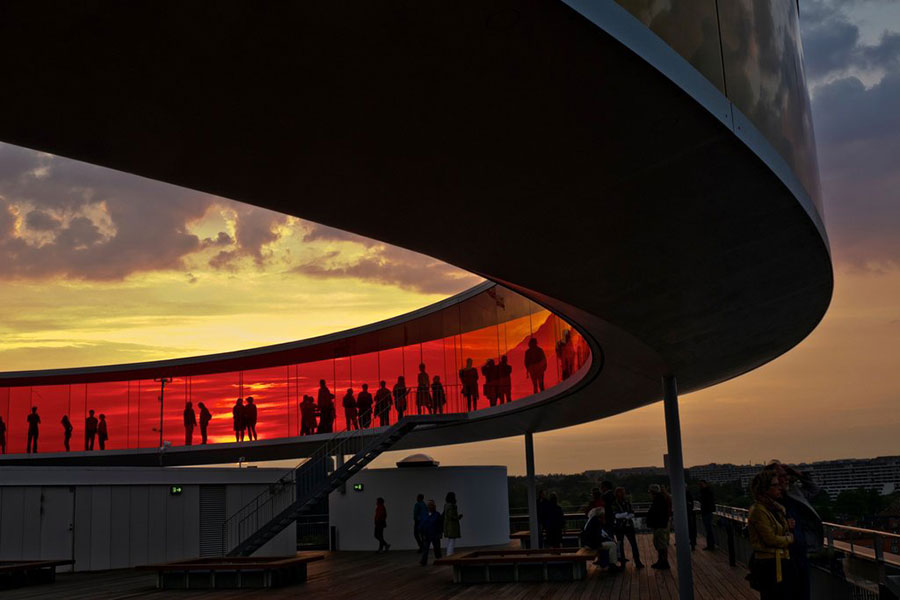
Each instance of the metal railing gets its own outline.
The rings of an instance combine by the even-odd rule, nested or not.
[[[823,522],[824,536],[821,556],[811,558],[811,564],[818,568],[814,573],[813,583],[815,588],[816,578],[820,579],[820,598],[849,598],[861,600],[897,598],[896,594],[889,592],[886,586],[888,578],[900,575],[900,554],[885,551],[884,546],[900,547],[900,534],[827,522]],[[746,564],[752,551],[747,538],[748,509],[716,504],[716,515],[719,519],[717,530],[725,535],[728,545],[729,560],[732,565],[738,562]],[[847,558],[857,560],[847,562]]]

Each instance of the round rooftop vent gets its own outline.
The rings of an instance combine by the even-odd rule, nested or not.
[[[415,453],[401,460],[396,463],[397,467],[403,468],[420,467],[437,467],[440,463],[432,458],[432,457],[423,453]]]

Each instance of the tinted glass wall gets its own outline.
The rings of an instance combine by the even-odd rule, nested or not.
[[[373,397],[383,380],[392,397],[400,377],[406,381],[406,414],[425,412],[466,412],[469,407],[460,374],[470,359],[477,374],[475,410],[525,398],[568,379],[591,360],[589,346],[580,334],[562,319],[510,290],[497,286],[405,323],[347,337],[328,358],[244,370],[171,377],[165,382],[149,378],[89,383],[0,387],[0,415],[6,427],[7,453],[25,453],[32,407],[39,417],[37,452],[64,452],[67,434],[62,419],[65,414],[71,423],[70,450],[100,449],[101,422],[105,424],[105,449],[158,448],[163,441],[178,445],[201,444],[201,402],[211,417],[206,426],[207,443],[236,442],[233,410],[237,399],[252,399],[257,413],[255,428],[258,440],[304,435],[304,413],[315,417],[314,433],[323,417],[319,402],[321,381],[334,397],[334,432],[365,423],[344,400],[350,392],[355,404],[364,383]],[[399,418],[396,404],[387,411],[390,424]],[[378,426],[379,418],[368,426]]]
[[[818,169],[809,98],[804,72],[797,3],[791,0],[671,0],[664,2],[654,0],[615,0],[662,39],[727,96],[767,139],[792,169],[821,213],[822,209]]]

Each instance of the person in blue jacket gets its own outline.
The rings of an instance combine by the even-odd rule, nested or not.
[[[436,509],[436,505],[434,500],[429,500],[427,504],[427,514],[423,520],[421,529],[424,540],[422,550],[420,564],[425,567],[428,562],[429,550],[429,546],[433,547],[435,559],[441,559],[441,549],[440,542],[443,531],[442,515]]]

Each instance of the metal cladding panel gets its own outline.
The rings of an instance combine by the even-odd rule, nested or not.
[[[126,568],[132,565],[131,558],[131,523],[133,516],[133,508],[130,501],[131,495],[128,487],[120,486],[112,486],[110,492],[110,509],[109,516],[111,536],[109,550],[109,562],[110,568]]]
[[[22,515],[24,510],[25,494],[25,488],[21,487],[0,488],[0,560],[20,560],[22,556],[22,541],[25,531]]]
[[[110,559],[110,546],[113,533],[111,517],[112,497],[110,486],[95,486],[90,489],[92,495],[91,514],[91,529],[90,542],[91,570],[105,570],[111,568]]]
[[[226,507],[226,485],[201,485],[199,489],[199,543],[199,553],[201,557],[222,555],[223,548],[222,539],[223,525],[225,521]]]
[[[74,570],[79,571],[87,571],[92,569],[91,552],[91,539],[93,532],[92,513],[93,487],[77,486],[75,496],[74,541]]]
[[[148,559],[148,563],[161,563],[167,561],[167,546],[168,542],[167,535],[166,518],[167,506],[166,502],[167,490],[160,486],[150,486],[148,490],[149,496]]]
[[[129,486],[130,504],[131,513],[129,522],[130,530],[130,540],[131,560],[133,565],[149,564],[149,486]]]

